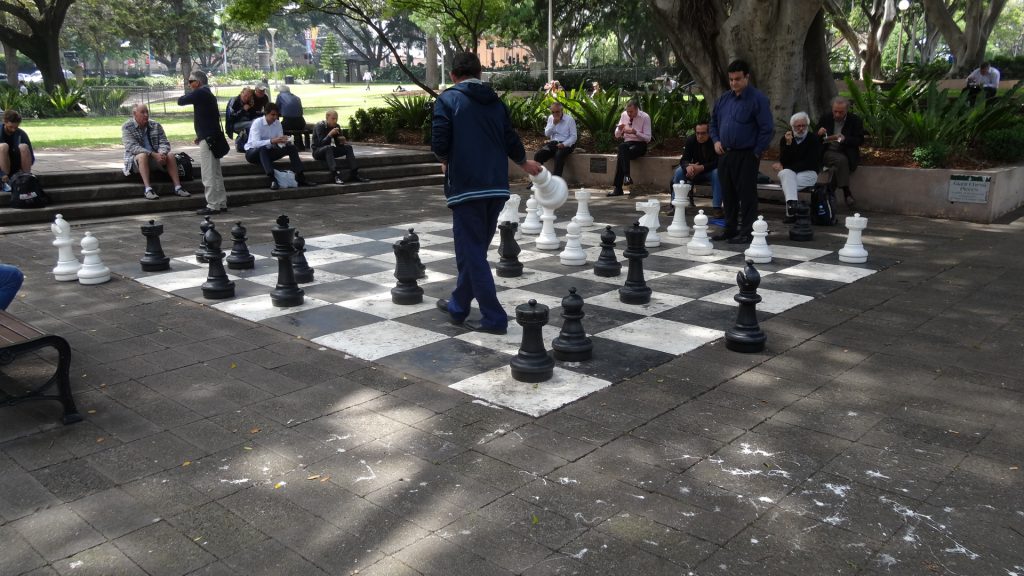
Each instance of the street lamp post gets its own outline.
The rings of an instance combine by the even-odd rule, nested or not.
[[[903,35],[905,22],[905,18],[902,17],[902,13],[906,11],[910,6],[909,0],[900,0],[897,5],[899,11],[898,16],[900,20],[900,30],[897,54],[897,71],[902,67],[902,57],[904,49],[903,42]]]
[[[276,79],[277,68],[275,54],[275,37],[277,30],[276,28],[267,28],[268,31],[271,37],[270,58],[271,58],[273,73]]]
[[[547,53],[548,59],[548,83],[550,84],[554,79],[553,68],[554,70],[553,57],[553,0],[548,0],[548,22],[547,31],[548,49]]]

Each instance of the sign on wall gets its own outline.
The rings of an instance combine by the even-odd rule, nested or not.
[[[948,199],[951,203],[955,202],[988,204],[988,196],[992,178],[991,176],[968,175],[960,175],[952,174],[950,178],[948,186]]]

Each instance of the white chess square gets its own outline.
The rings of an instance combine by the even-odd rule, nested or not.
[[[772,253],[773,257],[782,259],[802,261],[808,261],[816,259],[831,253],[830,251],[785,245],[771,245]]]
[[[532,269],[524,267],[522,275],[517,277],[499,277],[495,268],[492,268],[492,272],[496,286],[511,288],[516,288],[560,277],[561,275],[556,273]]]
[[[709,263],[729,258],[740,253],[731,251],[714,249],[710,255],[701,256],[691,255],[687,252],[687,246],[680,246],[657,252],[657,256],[681,259],[698,262]],[[688,244],[690,239],[686,239]]]
[[[815,299],[811,296],[803,295],[767,289],[758,289],[758,293],[762,298],[762,302],[757,305],[757,309],[769,313],[776,314]],[[734,297],[738,292],[738,288],[730,288],[699,298],[702,300],[732,306],[739,306]]]
[[[359,298],[336,303],[335,305],[344,307],[390,320],[435,308],[436,299],[426,296],[421,304],[407,305],[400,305],[392,302],[390,291],[384,291]]]
[[[332,235],[320,236],[306,239],[306,247],[330,248],[355,245],[370,242],[371,239],[355,236],[348,234],[341,233]]]
[[[393,287],[397,285],[397,280],[392,269],[382,271],[355,277],[355,279],[382,286]],[[428,268],[425,273],[425,278],[417,279],[418,285],[423,285],[443,281],[454,278],[454,276]]]
[[[511,289],[497,292],[498,300],[511,318],[515,316],[515,308],[520,305],[526,304],[532,299],[537,301],[537,303],[553,308],[561,306],[561,297],[558,297],[535,293],[520,289]]]
[[[653,349],[670,354],[681,355],[724,336],[724,331],[716,330],[658,318],[649,317],[615,327],[595,335],[596,336],[636,346]]]
[[[709,263],[696,266],[673,273],[675,275],[697,279],[706,280],[727,284],[736,285],[736,274],[742,269],[737,266],[729,266],[713,263]],[[759,271],[762,277],[772,274],[770,271]]]
[[[457,335],[455,338],[475,345],[493,350],[504,354],[513,355],[517,354],[522,342],[523,327],[514,320],[510,320],[506,335],[499,335],[482,332],[468,332]],[[547,348],[551,341],[559,335],[561,329],[549,323],[542,327],[542,335]]]
[[[310,267],[314,267],[332,263],[352,260],[362,258],[362,256],[335,250],[327,249],[320,249],[322,250],[307,251],[305,255],[307,262]]]
[[[569,371],[556,366],[553,377],[549,380],[535,384],[516,381],[511,377],[511,367],[506,365],[450,385],[454,389],[494,404],[532,416],[538,417],[611,385],[608,381]]]
[[[426,233],[427,234],[419,234],[419,239],[421,248],[425,248],[431,246],[453,242],[453,238],[444,236]]]
[[[392,226],[393,228],[397,228],[405,230],[412,228],[421,238],[421,243],[424,233],[449,230],[452,229],[452,222],[434,221],[424,221],[422,222],[417,222],[401,224]]]
[[[346,276],[335,274],[322,270],[314,270],[314,282],[300,284],[300,288],[306,286],[313,286],[333,282],[349,278]],[[246,277],[246,280],[265,286],[272,287],[276,287],[278,278],[277,272]]]
[[[208,280],[208,267],[201,267],[192,269],[172,272],[150,276],[144,276],[136,279],[139,283],[168,292],[189,288],[199,287]],[[228,279],[232,281],[239,280],[239,277],[229,274]]]
[[[522,263],[524,263],[545,258],[549,258],[552,254],[547,252],[528,250],[522,250],[517,258]],[[496,248],[488,253],[488,260],[493,263],[500,261],[500,256],[498,255],[497,248]]]
[[[306,297],[302,305],[291,307],[275,307],[269,294],[255,296],[227,301],[212,305],[212,308],[255,322],[259,322],[266,319],[291,314],[302,311],[314,309],[329,305],[327,301]]]
[[[326,347],[350,354],[363,360],[372,361],[394,354],[413,349],[428,344],[447,339],[446,335],[388,320],[314,338],[312,341]]]
[[[454,253],[444,251],[440,251],[425,249],[421,249],[418,253],[421,262],[426,263],[434,262],[447,259],[454,258]],[[395,253],[393,251],[368,257],[380,261],[395,264],[396,260]]]
[[[571,277],[600,282],[612,285],[619,286],[624,284],[628,268],[626,263],[622,263],[622,271],[618,276],[606,277],[599,276],[594,273],[593,267],[593,263],[589,263],[582,270],[566,275]],[[655,275],[651,276],[652,271],[645,271],[645,279],[649,280],[666,275],[663,273],[654,273]]]
[[[618,288],[586,299],[586,304],[599,306],[646,316],[652,316],[692,301],[689,297],[659,292],[652,292],[650,302],[646,304],[628,304],[621,302]]]
[[[804,262],[800,264],[781,270],[777,273],[806,278],[821,279],[847,283],[852,283],[875,273],[875,270],[815,262]]]
[[[173,258],[171,260],[194,266],[200,266],[205,270],[208,266],[207,264],[198,262],[194,255],[187,255]],[[257,254],[252,254],[254,261],[265,260],[268,258]],[[225,258],[225,266],[227,266],[226,257]],[[230,255],[230,252],[226,253]]]

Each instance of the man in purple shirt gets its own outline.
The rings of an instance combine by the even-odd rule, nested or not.
[[[615,139],[623,141],[618,145],[616,164],[616,170],[613,183],[613,189],[607,196],[623,196],[622,186],[633,184],[630,175],[630,160],[643,156],[647,150],[647,144],[651,139],[652,129],[649,115],[640,110],[637,100],[630,99],[627,103],[614,132]]]
[[[770,145],[774,132],[773,119],[768,99],[763,93],[749,85],[749,66],[744,60],[734,60],[727,68],[730,90],[720,96],[714,106],[710,126],[710,130],[716,153],[721,156],[718,166],[719,179],[723,195],[726,224],[722,232],[712,237],[713,241],[727,240],[731,244],[749,244],[752,239],[752,225],[757,216],[758,201],[757,192],[757,177],[760,158]]]

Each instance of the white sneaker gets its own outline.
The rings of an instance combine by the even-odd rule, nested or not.
[[[144,197],[149,200],[154,200],[159,198],[159,197],[151,188],[147,188],[144,192]]]
[[[187,191],[181,187],[180,186],[176,188],[175,188],[174,192],[177,196],[186,198],[191,196],[191,194]]]

